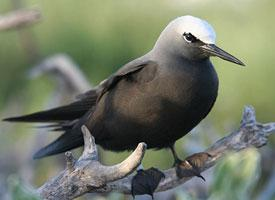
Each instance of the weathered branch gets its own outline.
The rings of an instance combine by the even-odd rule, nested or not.
[[[43,185],[38,190],[39,195],[44,199],[72,199],[82,195],[88,192],[93,189],[102,187],[108,183],[119,179],[123,178],[133,172],[140,164],[144,155],[146,148],[145,143],[140,143],[137,147],[135,151],[125,160],[117,165],[111,166],[105,166],[101,164],[97,159],[97,150],[95,142],[88,129],[83,125],[82,130],[85,144],[83,154],[76,162],[71,153],[66,152],[67,168],[57,176]]]
[[[128,176],[127,175],[133,172],[142,160],[145,149],[145,144],[141,143],[133,153],[126,160],[119,164],[111,167],[103,166],[96,160],[96,149],[93,138],[88,133],[87,129],[83,128],[84,138],[85,142],[84,153],[75,164],[69,164],[67,169],[62,172],[55,178],[49,181],[40,188],[39,187],[38,192],[43,199],[72,199],[85,193],[90,192],[108,192],[115,191],[127,194],[130,194],[131,190],[131,181],[134,175],[132,174]],[[264,124],[256,122],[255,112],[252,106],[247,106],[244,110],[240,128],[227,136],[217,141],[209,148],[204,151],[210,155],[200,168],[201,172],[215,165],[218,160],[223,157],[226,153],[234,151],[239,151],[246,148],[253,147],[259,148],[267,143],[267,139],[271,132],[275,131],[275,123],[270,123]],[[191,179],[193,177],[185,177],[181,179],[177,178],[175,167],[164,171],[165,177],[160,183],[156,191],[164,191],[175,187]]]
[[[78,94],[85,92],[90,89],[92,85],[88,82],[85,76],[79,69],[78,65],[74,62],[72,58],[66,54],[62,53],[60,53],[48,57],[43,60],[42,62],[35,66],[29,71],[28,75],[32,78],[38,77],[38,76],[46,74],[52,75],[54,77],[58,80],[59,84],[62,89],[61,91],[68,90],[70,94],[74,92]]]
[[[0,31],[16,29],[28,26],[33,24],[36,23],[41,20],[41,15],[40,11],[33,9],[21,9],[19,10],[13,11],[5,15],[0,15]]]

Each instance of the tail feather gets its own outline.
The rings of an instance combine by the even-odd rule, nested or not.
[[[61,136],[54,141],[48,145],[42,148],[37,152],[33,155],[33,159],[39,159],[44,157],[53,155],[65,152],[75,148],[79,147],[83,145],[83,138],[81,132],[74,132],[77,130],[70,130],[61,135]]]
[[[90,118],[95,108],[97,97],[97,93],[96,89],[90,91],[79,97],[77,101],[67,105],[51,109],[30,114],[22,116],[14,117],[3,119],[3,121],[18,122],[34,122],[51,123],[47,125],[39,127],[37,128],[48,128],[54,131],[65,131],[62,135],[54,141],[48,145],[44,147],[34,154],[33,158],[36,159],[64,152],[78,147],[83,145],[83,138],[82,133],[80,127],[84,124],[86,120]]]
[[[36,159],[57,154],[62,153],[75,148],[82,146],[84,142],[83,139],[83,135],[81,130],[81,126],[86,123],[85,122],[88,116],[92,114],[93,110],[91,110],[88,112],[81,118],[80,119],[68,122],[60,123],[60,128],[58,129],[65,131],[61,136],[54,141],[48,145],[44,147],[34,154],[33,158]]]
[[[48,129],[50,131],[67,131],[73,129],[78,123],[80,119],[77,119],[69,121],[55,122],[45,125],[34,126],[34,128],[41,129]]]
[[[73,120],[79,118],[85,114],[91,107],[93,105],[86,103],[88,104],[85,104],[76,102],[68,105],[55,108],[26,115],[15,117],[14,117],[3,119],[3,121],[16,122],[53,122],[60,121]]]

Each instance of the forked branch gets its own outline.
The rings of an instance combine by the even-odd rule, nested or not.
[[[146,148],[146,143],[140,143],[135,150],[127,159],[120,163],[116,165],[112,166],[105,166],[100,163],[97,159],[97,150],[95,142],[88,129],[83,125],[82,130],[85,144],[83,153],[81,157],[76,161],[72,155],[72,153],[68,152],[65,154],[67,163],[67,168],[57,176],[46,183],[37,190],[42,199],[73,199],[86,193],[94,189],[103,187],[108,183],[123,178],[133,172],[140,164],[144,155]]]
[[[85,142],[84,151],[81,157],[76,162],[70,153],[66,153],[67,162],[68,167],[56,177],[46,183],[38,189],[39,195],[44,199],[71,199],[89,192],[100,192],[102,193],[114,191],[129,194],[131,193],[131,181],[134,175],[132,174],[138,165],[141,163],[146,147],[145,143],[140,143],[134,152],[125,160],[121,163],[113,166],[104,166],[99,163],[97,159],[97,150],[93,138],[86,127],[83,127],[84,140]],[[203,171],[211,167],[228,152],[239,151],[246,148],[253,147],[259,148],[263,146],[267,143],[268,137],[271,133],[275,131],[275,123],[262,124],[257,122],[256,119],[254,108],[250,106],[246,106],[243,113],[240,128],[214,143],[211,147],[204,151],[210,155],[201,165],[200,171]],[[157,191],[164,191],[175,187],[191,179],[193,177],[185,177],[181,179],[177,178],[175,167],[164,171],[165,177],[160,183],[156,190]]]

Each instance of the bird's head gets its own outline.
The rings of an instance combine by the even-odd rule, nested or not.
[[[212,26],[207,22],[201,19],[191,16],[183,16],[177,18],[169,23],[165,29],[164,29],[155,45],[154,49],[163,49],[163,50],[173,54],[183,56],[190,60],[197,60],[207,58],[211,56],[216,56],[228,61],[244,66],[244,63],[238,59],[215,45],[216,34]]]

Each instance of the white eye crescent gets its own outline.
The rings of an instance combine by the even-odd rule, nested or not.
[[[194,43],[194,42],[198,41],[198,39],[190,33],[185,33],[187,32],[183,33],[183,38],[184,38],[186,42],[190,43]]]

